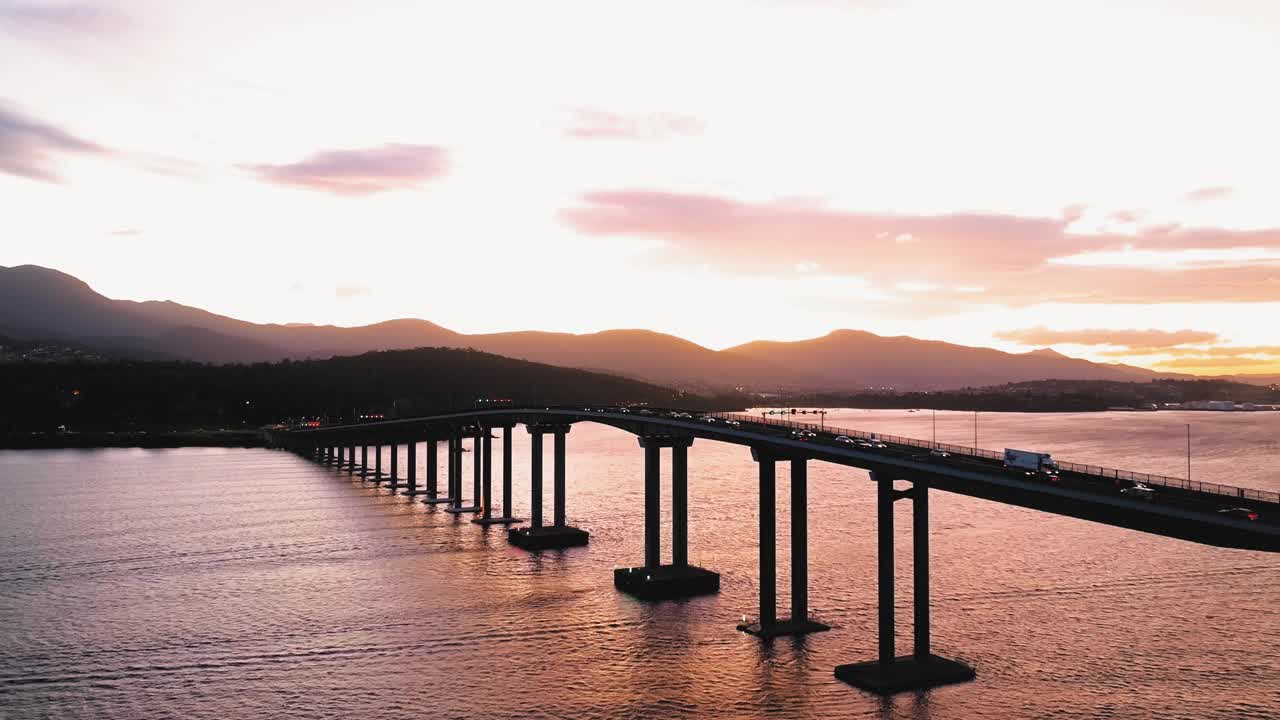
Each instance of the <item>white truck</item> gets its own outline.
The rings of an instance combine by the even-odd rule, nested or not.
[[[1004,467],[1020,469],[1032,473],[1041,473],[1055,477],[1058,473],[1058,468],[1049,453],[1040,453],[1006,448],[1004,452]]]

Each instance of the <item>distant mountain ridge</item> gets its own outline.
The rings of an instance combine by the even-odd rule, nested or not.
[[[108,299],[74,276],[47,268],[29,265],[0,269],[0,333],[17,339],[58,338],[115,354],[134,357],[184,359],[215,363],[240,363],[362,354],[369,351],[433,347],[472,348],[513,358],[554,365],[602,371],[664,385],[702,390],[741,387],[757,391],[804,389],[844,391],[886,386],[901,389],[939,389],[1047,379],[1140,381],[1163,377],[1192,377],[1118,364],[1104,364],[1068,357],[1048,348],[1020,354],[906,337],[885,337],[858,330],[837,330],[823,337],[794,342],[756,341],[718,352],[678,337],[647,330],[611,330],[587,334],[529,331],[466,335],[420,319],[397,319],[360,327],[301,324],[255,324],[168,301],[140,302]]]

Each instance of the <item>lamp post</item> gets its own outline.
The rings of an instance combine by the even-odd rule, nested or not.
[[[974,449],[977,450],[978,448],[978,411],[974,410]]]
[[[937,443],[936,438],[936,408],[931,409],[932,417],[932,434],[933,436],[932,441],[935,447]]]
[[[1191,480],[1191,426],[1189,422],[1186,426],[1186,436],[1187,458],[1187,476],[1188,484]]]

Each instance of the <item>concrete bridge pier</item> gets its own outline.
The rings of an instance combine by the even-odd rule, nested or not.
[[[375,444],[375,469],[371,474],[366,475],[366,479],[372,477],[375,483],[382,477],[382,448],[381,444]]]
[[[429,492],[424,489],[419,489],[417,481],[417,440],[410,442],[407,446],[407,489],[401,494],[405,496],[413,497],[421,495],[425,495]]]
[[[566,438],[571,425],[559,425],[534,425],[526,426],[532,441],[531,474],[531,521],[528,527],[509,529],[508,540],[511,544],[529,550],[535,550],[588,545],[589,532],[567,525],[565,515],[566,495],[565,471],[566,457]],[[542,437],[546,434],[553,435],[554,458],[553,465],[553,525],[547,526],[542,525],[542,460],[543,448]]]
[[[336,447],[335,458],[333,463],[333,467],[338,470],[342,469],[344,462],[344,447],[340,445]]]
[[[426,496],[422,502],[430,505],[451,504],[455,501],[452,492],[452,474],[451,469],[446,469],[446,489],[442,496],[438,490],[438,439],[429,439],[426,443]],[[446,454],[452,463],[450,450],[452,446],[449,443],[446,447]]]
[[[879,647],[877,660],[838,666],[834,672],[837,678],[863,690],[883,695],[974,680],[975,673],[971,667],[933,654],[930,649],[928,515],[928,482],[917,478],[909,490],[895,490],[893,476],[873,471],[870,478],[877,484],[878,592],[879,613],[878,622]],[[913,500],[913,546],[914,646],[912,655],[896,657],[894,631],[894,537],[893,502],[906,498]]]
[[[459,435],[456,440],[456,451],[454,457],[456,470],[454,478],[456,502],[446,509],[446,512],[457,514],[466,513],[478,513],[481,509],[480,505],[481,463],[481,451],[479,434],[468,430],[467,434]],[[463,440],[468,437],[472,438],[472,445],[471,452],[473,463],[473,489],[471,504],[467,505],[462,504],[463,490],[463,469],[462,456],[464,452]]]
[[[693,441],[693,437],[669,436],[640,436],[638,440],[645,456],[645,522],[644,529],[645,564],[641,567],[619,568],[614,570],[614,584],[617,589],[642,599],[664,599],[716,593],[720,586],[720,574],[688,564],[687,452]],[[660,519],[660,451],[664,446],[672,449],[672,561],[670,565],[661,564]]]
[[[504,524],[508,525],[520,522],[522,520],[511,516],[511,499],[512,459],[511,442],[512,426],[503,426],[503,442],[502,515],[495,515],[493,511],[494,502],[492,490],[492,438],[487,431],[483,443],[483,458],[484,462],[482,516],[472,521],[477,524],[484,525]]]
[[[813,620],[808,613],[807,492],[807,458],[796,455],[780,455],[761,448],[752,448],[752,455],[759,468],[759,532],[760,604],[758,622],[738,624],[738,630],[764,638],[788,635],[800,635],[831,629],[827,625]],[[791,472],[790,490],[791,510],[791,594],[792,610],[790,618],[778,621],[776,607],[776,463],[779,459],[789,461]]]
[[[457,468],[456,463],[458,438],[452,434],[445,439],[446,481],[446,490],[443,496],[433,497],[428,497],[425,502],[432,505],[445,504],[450,508],[459,507],[461,500],[457,493],[456,482]]]
[[[386,479],[390,482],[384,487],[395,490],[401,487],[399,475],[399,447],[398,443],[391,443],[389,446],[389,472]]]
[[[349,472],[349,474],[355,474],[357,465],[356,464],[356,448],[355,444],[348,444],[348,451],[347,455],[348,459],[346,468]]]
[[[362,477],[366,477],[369,475],[368,460],[368,445],[361,443],[361,449],[360,472],[356,473]]]

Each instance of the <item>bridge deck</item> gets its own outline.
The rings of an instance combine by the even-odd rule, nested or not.
[[[286,436],[339,443],[398,437],[408,440],[441,439],[466,424],[565,423],[588,421],[614,426],[638,434],[679,434],[754,447],[765,447],[818,460],[876,471],[896,478],[925,482],[937,489],[1138,530],[1225,547],[1280,551],[1280,493],[1058,461],[1060,477],[1053,481],[1004,466],[1002,454],[987,450],[809,423],[766,419],[737,413],[698,413],[670,410],[600,407],[592,408],[535,408],[468,411],[425,417],[287,431]],[[1158,490],[1148,498],[1137,498],[1120,492],[1138,482]],[[885,448],[868,448],[834,440],[840,435],[883,442]],[[1253,519],[1229,512],[1241,506],[1254,511]],[[794,438],[792,430],[813,431],[814,437]],[[950,453],[946,458],[929,454],[935,448]]]

